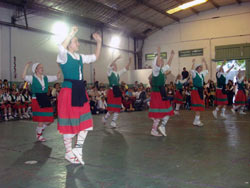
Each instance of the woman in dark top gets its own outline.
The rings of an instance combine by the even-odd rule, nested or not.
[[[234,85],[232,81],[233,80],[229,80],[226,88],[228,101],[228,105],[231,106],[233,103],[233,98],[235,94],[234,89]]]

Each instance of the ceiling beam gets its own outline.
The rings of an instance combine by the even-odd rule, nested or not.
[[[115,16],[112,16],[112,19],[111,17],[107,23],[110,24],[116,22],[121,16],[122,15],[118,12],[124,12],[124,13],[128,12],[133,8],[134,8],[140,4],[136,2],[134,2],[134,3],[120,10],[119,9]]]
[[[146,20],[137,16],[133,15],[131,15],[127,13],[124,11],[120,11],[116,9],[111,6],[109,6],[100,2],[98,2],[95,0],[87,0],[87,2],[89,2],[98,6],[98,5],[102,7],[110,10],[115,12],[119,15],[122,15],[129,18],[143,23],[154,27],[158,29],[162,29],[162,26],[159,25],[152,22]]]
[[[45,16],[49,16],[56,17],[61,19],[65,18],[76,23],[80,25],[84,25],[101,28],[107,28],[115,30],[120,31],[132,37],[139,38],[137,39],[141,39],[145,38],[145,36],[141,34],[132,32],[129,31],[124,28],[116,27],[97,20],[88,18],[81,16],[75,15],[77,14],[72,14],[62,11],[39,4],[33,3],[32,4],[28,3],[26,6],[27,10],[33,10],[35,15],[38,11],[40,13],[44,13]],[[23,7],[23,4],[19,3],[14,3],[13,1],[9,0],[0,0],[0,3],[2,3],[10,5],[17,7]]]
[[[160,9],[157,7],[153,5],[148,3],[144,0],[136,0],[136,1],[145,6],[151,9],[152,9],[157,12],[169,18],[170,18],[175,21],[179,22],[180,20],[179,18],[170,14],[169,14],[165,11],[161,9]]]
[[[190,7],[192,8],[189,8],[193,13],[198,14],[199,14],[199,10],[198,12],[195,8]],[[180,4],[184,4],[185,2],[182,0],[174,0]]]
[[[215,8],[219,9],[221,7],[213,0],[209,0],[209,1]]]

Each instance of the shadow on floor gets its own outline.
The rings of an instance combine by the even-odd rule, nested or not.
[[[51,148],[38,142],[36,142],[31,149],[28,150],[22,153],[22,155],[12,164],[7,168],[3,170],[3,172],[0,176],[0,187],[25,187],[25,188],[29,187],[31,181],[35,180],[38,181],[45,181],[37,175],[41,169],[48,159],[51,153]],[[25,164],[26,161],[37,161],[37,163],[32,165],[30,164]]]

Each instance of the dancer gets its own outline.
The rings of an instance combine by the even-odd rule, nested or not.
[[[236,94],[235,99],[233,106],[234,107],[230,110],[235,114],[237,112],[235,111],[239,109],[239,114],[245,115],[246,113],[244,112],[244,108],[247,104],[246,91],[245,93],[244,80],[245,76],[244,75],[244,71],[240,70],[239,71],[236,78],[237,80],[238,90]]]
[[[203,124],[200,120],[200,112],[205,110],[205,106],[203,89],[204,83],[204,78],[208,72],[208,66],[204,58],[203,57],[202,61],[205,65],[206,70],[203,71],[203,65],[201,64],[199,64],[195,66],[195,59],[193,59],[192,63],[193,61],[192,69],[190,72],[192,76],[193,82],[193,88],[191,94],[191,110],[195,111],[195,118],[193,122],[193,125],[201,127]]]
[[[175,115],[179,115],[179,111],[180,107],[183,103],[183,87],[184,83],[186,83],[189,78],[189,76],[182,80],[181,77],[181,76],[182,75],[178,74],[176,79],[175,82],[176,89],[174,98],[174,102],[176,105],[175,112],[174,110]]]
[[[58,129],[61,134],[63,134],[64,143],[66,150],[65,159],[72,163],[77,164],[81,163],[84,166],[84,162],[82,158],[82,148],[87,135],[89,130],[93,130],[93,122],[91,114],[90,107],[86,90],[83,78],[83,64],[86,63],[88,64],[95,61],[99,58],[101,49],[101,42],[102,40],[99,34],[95,33],[93,37],[97,43],[95,54],[89,55],[85,55],[76,53],[79,49],[80,44],[75,36],[78,31],[78,27],[74,26],[71,31],[61,45],[59,45],[59,53],[57,57],[57,61],[61,68],[62,72],[64,76],[64,81],[58,97]],[[72,138],[77,134],[77,141],[74,149],[72,149]]]
[[[160,51],[161,51],[160,47],[158,47],[157,52],[157,56],[154,60],[152,64],[153,69],[152,70],[152,79],[150,83],[151,83],[152,88],[150,104],[149,112],[148,117],[152,119],[153,120],[153,124],[151,132],[152,137],[153,136],[167,136],[166,131],[166,125],[170,117],[170,116],[174,115],[174,112],[170,102],[167,97],[165,85],[166,77],[165,72],[170,69],[170,66],[172,62],[174,56],[174,52],[172,49],[171,54],[167,64],[165,66],[163,60],[160,56]],[[159,124],[162,119],[161,125],[158,127]]]
[[[108,111],[104,117],[102,119],[103,124],[107,124],[106,123],[109,117],[113,114],[113,117],[111,122],[110,125],[112,128],[116,128],[116,122],[118,118],[120,110],[121,110],[122,98],[122,94],[120,90],[119,85],[120,76],[126,72],[129,68],[132,62],[132,58],[130,56],[129,61],[130,62],[126,65],[127,66],[118,72],[117,71],[117,62],[121,57],[122,56],[118,56],[108,67],[108,71],[107,72],[108,76],[109,84],[110,89],[108,91],[107,98],[107,111]]]
[[[32,65],[32,69],[33,75],[26,75],[29,67],[32,63],[31,61],[26,63],[22,76],[23,79],[27,82],[31,84],[32,96],[32,114],[33,114],[32,118],[34,122],[38,122],[38,125],[36,131],[36,136],[37,140],[43,142],[47,140],[43,137],[43,132],[47,126],[51,124],[54,121],[53,112],[50,101],[47,94],[48,90],[48,84],[49,82],[53,82],[59,79],[60,77],[60,73],[57,74],[57,76],[47,76],[43,74],[44,70],[43,65],[40,63],[36,63]]]
[[[222,65],[217,69],[216,76],[217,81],[216,96],[215,104],[217,105],[216,109],[212,112],[215,119],[217,119],[217,114],[221,107],[221,112],[220,116],[223,118],[226,118],[225,111],[226,111],[226,107],[228,103],[226,88],[226,75],[233,69],[234,65],[225,73],[223,67],[225,65],[226,61],[224,61]]]

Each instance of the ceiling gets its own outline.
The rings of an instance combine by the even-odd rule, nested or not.
[[[63,16],[75,21],[78,23],[82,23],[99,28],[110,28],[122,31],[133,37],[140,38],[144,38],[166,26],[175,22],[178,22],[182,19],[193,15],[197,15],[201,12],[216,8],[218,9],[223,6],[234,4],[240,4],[244,2],[250,2],[250,0],[211,0],[201,5],[181,11],[171,15],[167,14],[166,10],[173,8],[191,0],[0,0],[4,4],[13,5],[26,11],[27,14],[44,13],[51,15]]]

